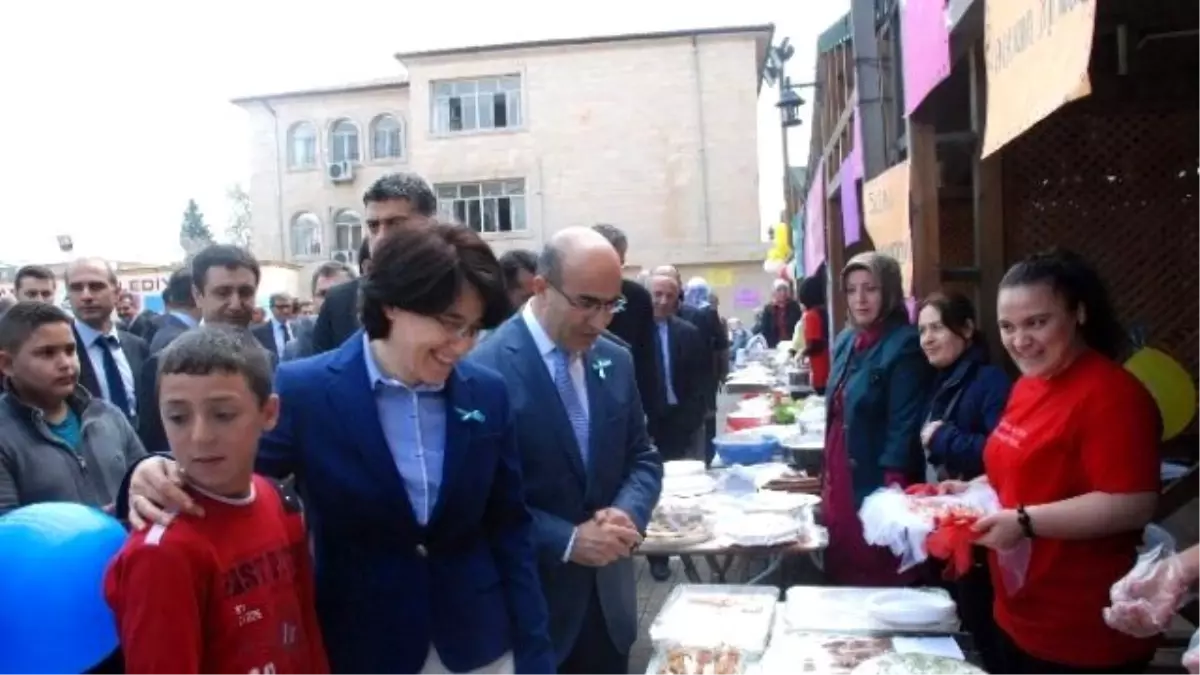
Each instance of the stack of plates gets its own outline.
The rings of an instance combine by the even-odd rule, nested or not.
[[[910,628],[941,625],[954,620],[956,613],[955,603],[950,598],[936,594],[910,589],[893,589],[873,594],[866,604],[870,616],[881,623]]]

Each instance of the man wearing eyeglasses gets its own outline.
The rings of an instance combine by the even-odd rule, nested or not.
[[[587,228],[571,228],[555,233],[539,256],[531,300],[471,353],[470,359],[501,372],[509,389],[522,461],[527,505],[533,517],[541,583],[550,612],[550,628],[560,673],[627,673],[629,652],[637,633],[636,583],[631,558],[661,491],[662,462],[649,437],[630,352],[603,335],[614,314],[623,307],[621,260],[606,238]]]

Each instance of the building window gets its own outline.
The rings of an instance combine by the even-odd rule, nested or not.
[[[347,208],[338,212],[335,218],[335,251],[348,251],[352,256],[356,254],[362,242],[363,236],[362,218],[357,213]]]
[[[375,160],[398,159],[403,157],[403,128],[401,122],[395,117],[389,114],[384,114],[375,118],[371,124],[371,136],[372,140],[371,153],[371,158]]]
[[[315,167],[317,162],[317,134],[315,126],[308,122],[298,122],[289,128],[287,146],[288,150],[287,159],[289,169],[305,169]]]
[[[359,140],[359,131],[357,125],[348,119],[341,119],[334,123],[330,130],[330,146],[329,157],[331,162],[340,162],[344,161],[355,162],[360,161]]]
[[[444,184],[436,186],[439,215],[444,218],[451,218],[481,233],[496,233],[524,231],[527,227],[525,193],[525,182],[522,178],[498,181],[489,181],[455,184]]]
[[[522,123],[521,98],[521,81],[519,75],[466,80],[433,82],[433,133],[448,133],[521,127]]]
[[[319,256],[321,252],[321,223],[319,218],[311,212],[300,212],[293,217],[290,230],[291,253],[293,257]]]

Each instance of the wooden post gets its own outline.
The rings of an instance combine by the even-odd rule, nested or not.
[[[1003,205],[1002,149],[985,159],[980,158],[986,114],[986,76],[982,37],[969,53],[971,104],[971,128],[977,138],[973,164],[974,265],[979,271],[979,304],[978,311],[981,328],[985,331],[991,353],[998,358],[1004,354],[997,326],[996,301],[999,283],[1006,269]]]
[[[911,214],[912,244],[914,260],[913,296],[919,299],[939,289],[941,284],[939,200],[938,187],[939,180],[936,132],[935,126],[910,118],[907,131],[911,184]]]

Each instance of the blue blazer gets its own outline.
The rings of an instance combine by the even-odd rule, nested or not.
[[[526,499],[533,517],[540,575],[550,614],[550,634],[559,662],[567,657],[578,640],[604,638],[579,634],[591,598],[598,596],[612,643],[619,651],[627,654],[637,635],[636,585],[632,561],[627,558],[599,569],[562,561],[575,526],[590,519],[597,510],[612,506],[625,511],[643,532],[661,491],[662,460],[649,439],[630,352],[601,336],[587,356],[586,374],[590,425],[588,466],[584,466],[575,437],[551,376],[520,312],[503,324],[468,356],[468,361],[497,369],[509,387],[525,479]]]
[[[988,437],[998,424],[1006,406],[1011,385],[1008,375],[1000,368],[987,362],[984,349],[972,346],[954,364],[938,374],[926,410],[925,421],[940,420],[944,422],[930,440],[928,461],[931,465],[943,467],[952,478],[969,480],[983,474],[983,450]]]
[[[845,427],[846,446],[850,459],[856,510],[867,495],[883,485],[885,472],[894,471],[906,474],[913,481],[923,481],[925,458],[919,437],[928,389],[933,371],[920,347],[916,328],[905,323],[888,326],[878,343],[856,355],[853,349],[855,329],[846,329],[836,338],[827,397],[831,405],[839,387],[844,382],[843,422]]]
[[[274,383],[282,404],[279,425],[261,441],[257,469],[272,476],[296,475],[314,547],[317,610],[333,672],[374,673],[419,672],[433,644],[444,664],[458,673],[478,668],[512,650],[517,673],[552,673],[556,665],[548,638],[547,611],[537,576],[530,514],[524,505],[520,463],[505,384],[494,372],[469,363],[456,366],[445,386],[449,407],[481,412],[482,419],[463,420],[461,415],[447,414],[447,437],[442,485],[427,528],[419,525],[383,433],[367,373],[361,331],[334,351],[280,365]]]

